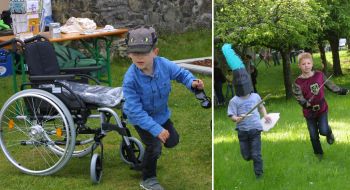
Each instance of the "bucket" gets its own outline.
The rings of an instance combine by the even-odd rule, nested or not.
[[[1,49],[0,50],[0,77],[4,77],[12,75],[12,59],[11,52],[10,54],[7,50]]]

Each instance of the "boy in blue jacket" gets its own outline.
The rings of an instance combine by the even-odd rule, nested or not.
[[[162,142],[166,148],[171,148],[177,145],[179,141],[179,136],[170,119],[171,113],[167,104],[171,88],[171,80],[175,80],[180,83],[184,84],[189,90],[198,89],[203,89],[204,85],[202,81],[194,77],[191,73],[165,58],[157,56],[160,49],[156,48],[157,38],[155,29],[151,27],[143,27],[143,26],[129,31],[126,39],[128,47],[127,52],[133,63],[129,68],[124,77],[123,86],[123,92],[125,99],[124,112],[127,116],[129,121],[134,125],[142,141],[145,145],[146,149],[142,165],[142,170],[143,180],[140,185],[143,189],[161,190],[165,189],[159,183],[156,177],[157,159],[161,156]]]

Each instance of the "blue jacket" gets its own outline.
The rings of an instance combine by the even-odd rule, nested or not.
[[[176,80],[176,81],[184,84],[190,91],[192,83],[195,78],[190,72],[180,67],[174,63],[162,57],[155,57],[153,63],[153,70],[154,68],[153,76],[146,75],[133,64],[130,66],[124,77],[123,86],[123,93],[125,100],[124,107],[124,112],[127,116],[129,121],[134,125],[136,125],[149,132],[154,136],[157,137],[164,128],[160,125],[165,123],[170,117],[171,114],[167,104],[169,95],[171,90],[171,80]]]

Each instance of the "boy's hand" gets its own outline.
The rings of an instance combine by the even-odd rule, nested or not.
[[[341,95],[347,95],[349,92],[349,90],[345,88],[342,88],[339,93]]]
[[[245,117],[243,116],[232,116],[231,118],[234,122],[239,123],[241,121],[243,121],[241,120]]]
[[[244,117],[239,116],[239,117],[236,118],[236,122],[238,123],[242,121]]]
[[[311,107],[311,103],[308,101],[307,100],[306,106],[307,108]]]
[[[272,120],[270,116],[266,115],[265,117],[264,115],[265,123],[267,123],[267,124],[272,122]]]
[[[192,84],[192,88],[200,90],[204,89],[204,84],[202,80],[198,79],[194,80],[193,80]]]
[[[167,139],[168,139],[170,135],[168,131],[169,130],[163,129],[159,135],[158,136],[158,137],[162,143],[165,143]]]

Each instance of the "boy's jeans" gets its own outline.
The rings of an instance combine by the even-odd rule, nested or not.
[[[152,136],[148,131],[142,129],[138,126],[135,126],[135,128],[146,147],[144,156],[142,164],[142,168],[143,180],[145,180],[152,177],[156,177],[157,160],[160,156],[161,154],[162,145],[160,140],[156,137]],[[169,119],[161,126],[170,132],[170,136],[169,138],[164,145],[165,147],[170,148],[171,148],[177,145],[179,141],[179,136],[170,119]]]
[[[255,175],[261,175],[263,172],[263,162],[261,152],[261,131],[256,129],[251,129],[253,130],[246,131],[242,131],[238,130],[238,135],[240,146],[241,153],[243,158],[248,161],[253,160],[254,169]]]
[[[328,114],[327,112],[323,112],[319,117],[313,118],[306,118],[308,130],[309,130],[310,139],[312,144],[313,149],[315,154],[323,154],[323,152],[319,138],[319,134],[325,136],[331,135],[332,133],[331,129],[328,124]]]

